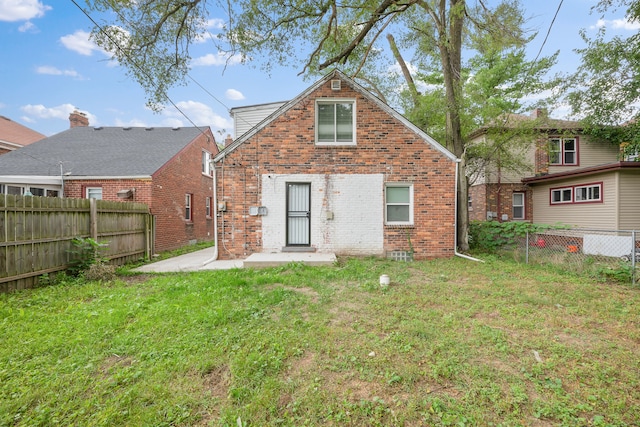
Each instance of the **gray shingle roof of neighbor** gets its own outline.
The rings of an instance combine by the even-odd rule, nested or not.
[[[0,175],[17,175],[60,176],[62,163],[62,173],[73,176],[116,177],[150,176],[159,169],[209,127],[198,128],[194,127],[176,128],[164,127],[152,128],[134,127],[130,128],[114,127],[75,127],[1,156],[0,157]]]

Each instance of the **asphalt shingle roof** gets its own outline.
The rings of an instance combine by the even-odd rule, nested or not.
[[[150,176],[159,169],[200,134],[201,130],[195,127],[175,128],[161,127],[157,128],[87,127],[75,127],[67,130],[4,155],[0,156],[0,175],[20,175],[61,176],[61,163],[63,173],[75,176],[103,176],[108,177],[131,176]]]

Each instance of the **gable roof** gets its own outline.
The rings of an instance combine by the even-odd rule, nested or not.
[[[46,137],[46,136],[25,126],[15,122],[8,118],[0,115],[0,146],[4,146],[11,150],[25,146],[42,139]]]
[[[334,70],[326,75],[297,96],[293,99],[283,105],[267,117],[223,149],[219,154],[215,156],[214,161],[217,162],[236,149],[276,119],[320,87],[332,79],[340,79],[354,90],[375,104],[381,109],[415,133],[427,143],[440,152],[452,161],[457,161],[455,155],[387,104],[375,96],[355,81],[338,70]]]
[[[193,127],[179,128],[166,128],[75,127],[67,130],[4,155],[0,156],[0,174],[7,176],[59,176],[63,173],[72,177],[149,177],[183,149],[204,131],[209,131],[208,127],[201,129]]]
[[[490,124],[479,128],[471,132],[466,138],[471,139],[487,133],[491,130],[502,129],[515,129],[526,126],[529,129],[533,129],[547,133],[560,133],[567,131],[582,132],[583,126],[581,122],[577,121],[550,118],[544,113],[542,113],[538,110],[534,110],[534,112],[530,115],[512,113],[506,114],[496,119]]]

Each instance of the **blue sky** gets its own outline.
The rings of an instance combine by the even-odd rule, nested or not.
[[[2,78],[0,89],[0,114],[48,136],[69,129],[69,112],[76,108],[88,115],[91,126],[191,126],[190,120],[200,126],[211,126],[219,141],[233,129],[228,110],[233,107],[288,100],[294,97],[312,83],[297,75],[302,68],[301,64],[274,70],[269,77],[258,68],[233,62],[225,68],[220,55],[210,43],[202,43],[193,50],[194,66],[190,74],[206,91],[194,84],[172,89],[169,96],[189,118],[188,120],[170,105],[160,113],[154,113],[147,108],[145,93],[125,73],[123,69],[109,60],[108,56],[87,39],[92,22],[69,0],[0,0],[0,71]],[[527,27],[539,33],[531,45],[531,60],[538,53],[560,3],[561,7],[542,52],[544,57],[560,49],[558,71],[572,71],[579,60],[572,50],[584,46],[578,33],[582,28],[594,35],[598,26],[605,25],[612,33],[631,34],[638,31],[639,26],[625,21],[623,12],[612,13],[603,20],[596,14],[590,14],[590,8],[598,2],[590,0],[524,0],[524,5],[530,20]],[[213,14],[211,32],[215,32],[215,19],[224,17]],[[554,115],[563,115],[561,110]]]

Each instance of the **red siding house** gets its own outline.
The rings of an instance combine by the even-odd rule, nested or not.
[[[209,161],[218,151],[212,132],[208,127],[167,128],[89,127],[85,117],[75,112],[70,116],[72,128],[4,155],[0,157],[0,193],[79,198],[96,198],[114,201],[133,201],[147,204],[155,220],[155,251],[169,250],[199,241],[214,240],[214,226],[212,216],[213,182]]]
[[[457,161],[454,155],[356,82],[338,71],[330,73],[292,100],[267,113],[265,118],[225,147],[214,159],[217,186],[218,242],[219,257],[224,259],[241,258],[257,253],[274,253],[292,251],[312,251],[342,255],[370,255],[422,259],[453,256],[455,251],[455,200]]]

